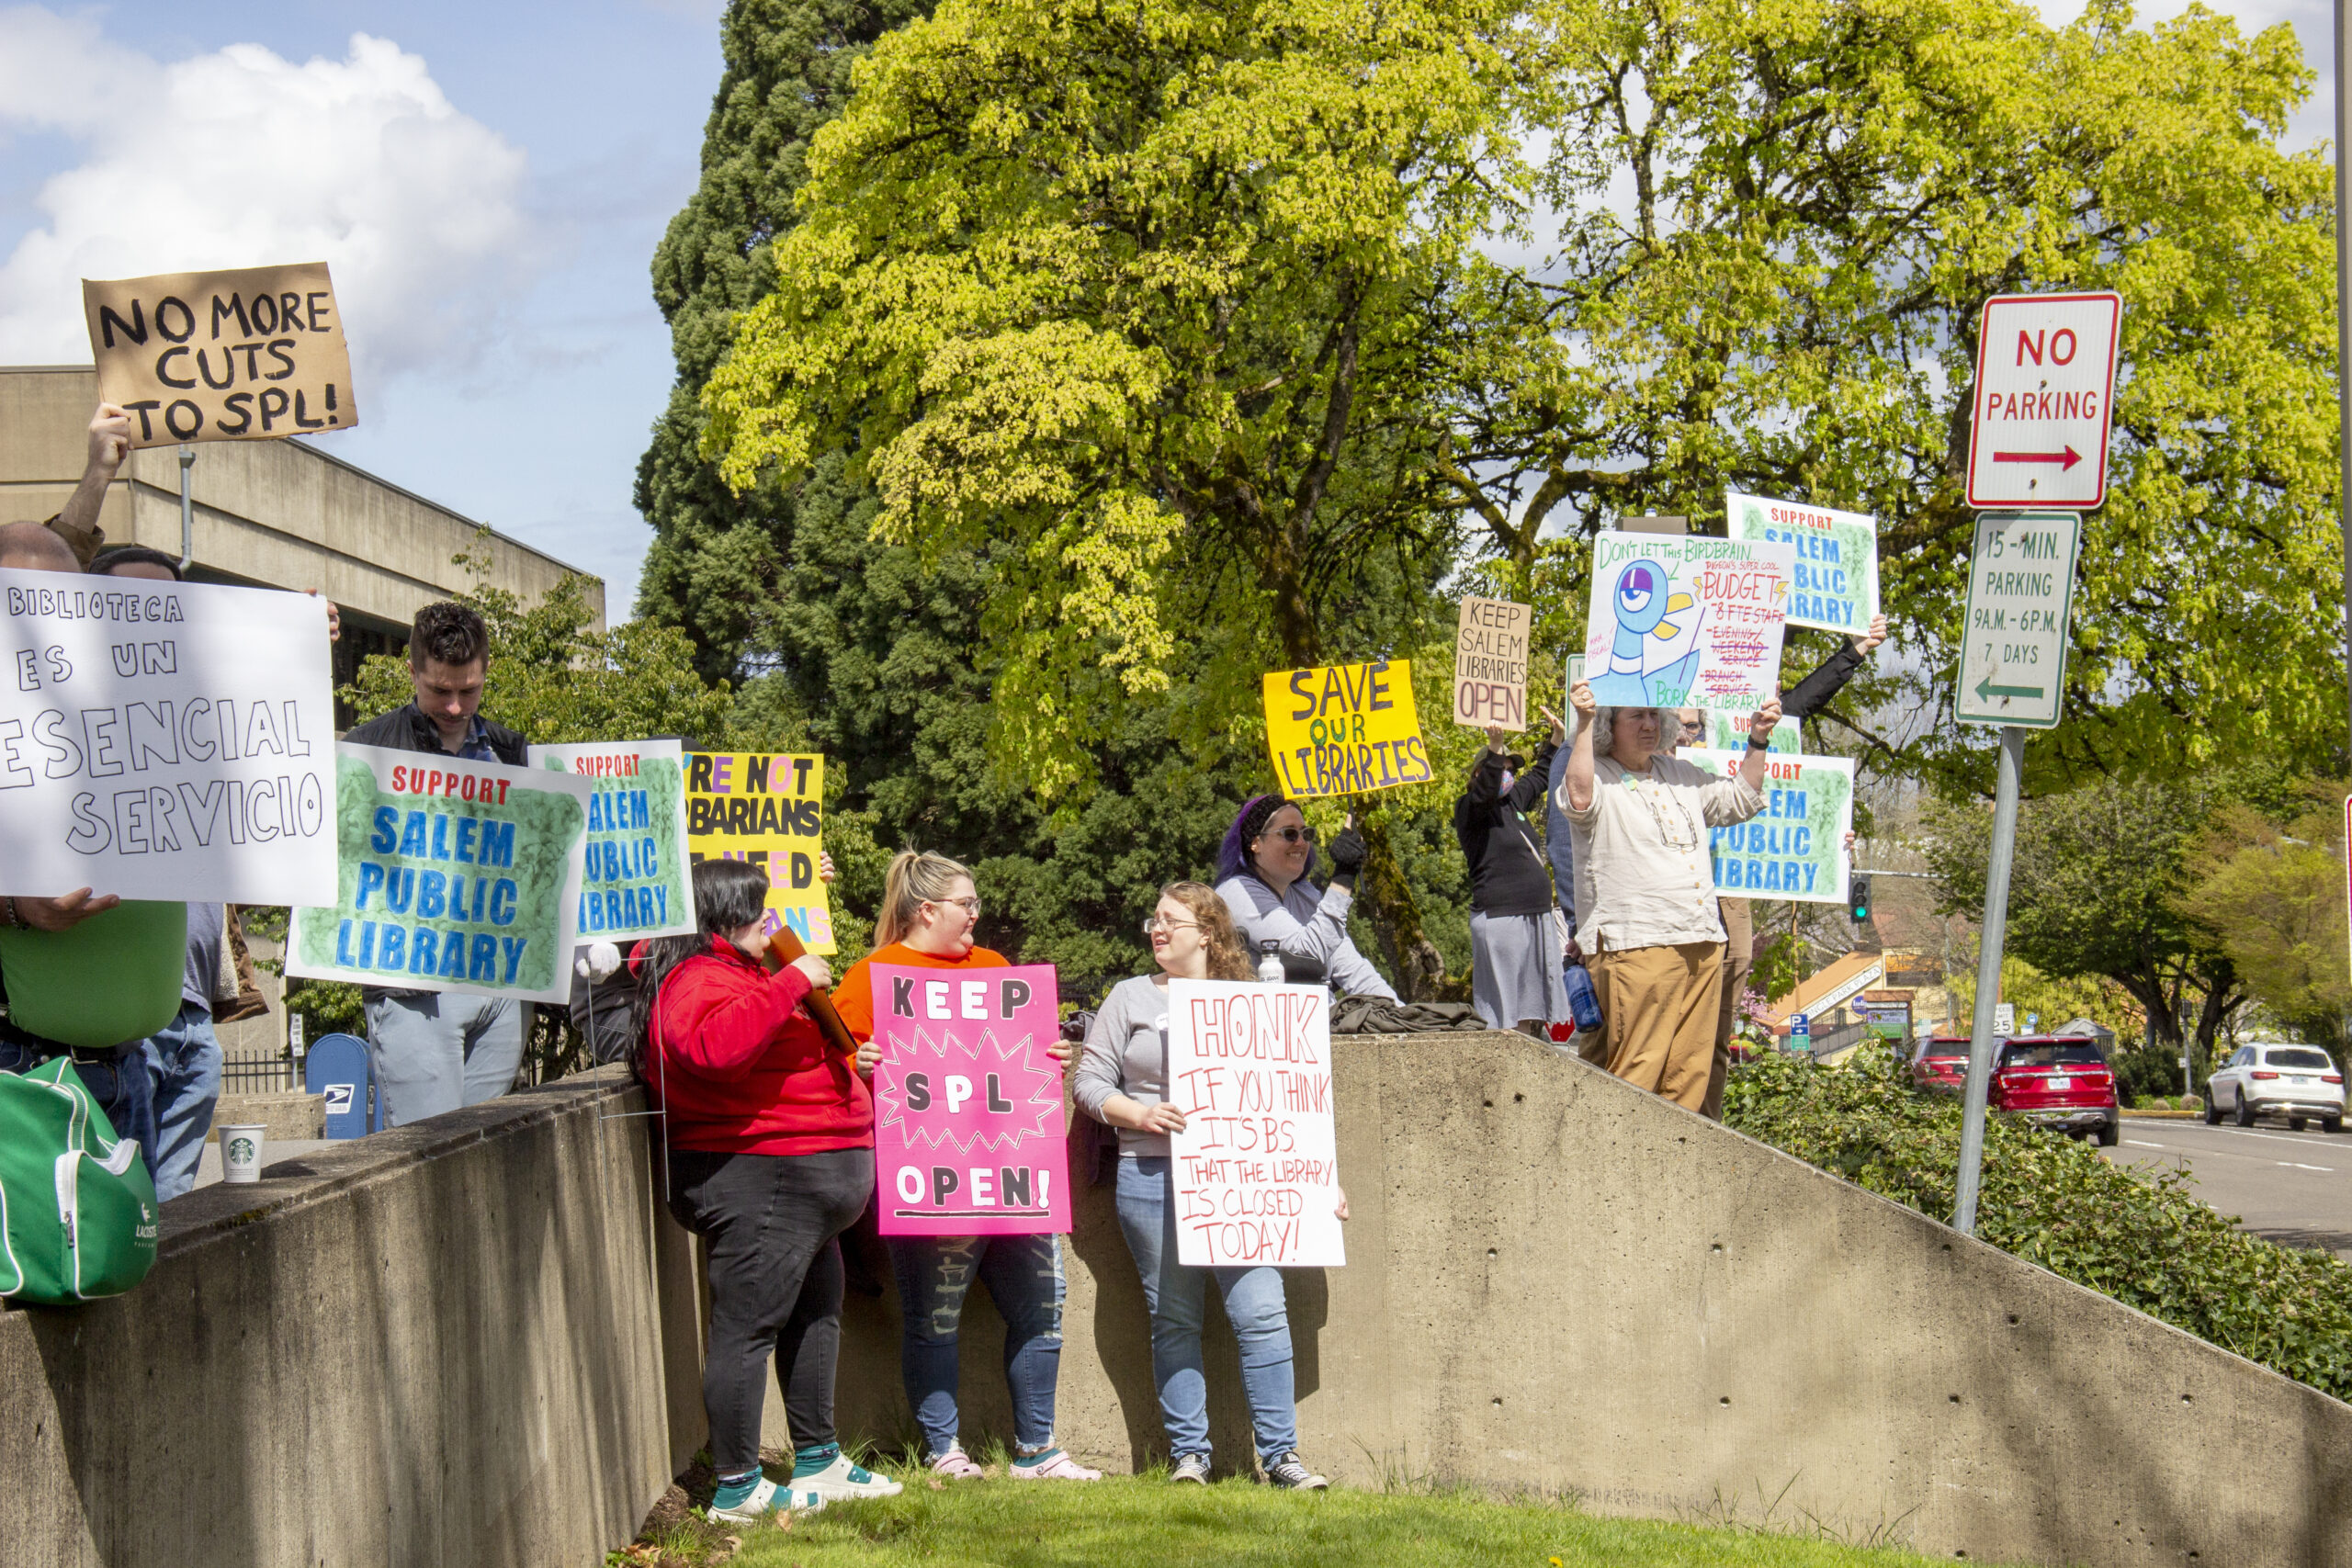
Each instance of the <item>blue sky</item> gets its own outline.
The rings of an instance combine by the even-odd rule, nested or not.
[[[328,446],[340,456],[605,578],[614,619],[628,615],[648,531],[629,502],[634,467],[672,379],[667,337],[646,282],[652,246],[695,182],[703,126],[718,76],[718,0],[628,0],[559,6],[531,0],[276,1],[265,4],[0,6],[0,363],[87,363],[75,278],[327,257],[352,333],[363,424]],[[2322,78],[2290,141],[2324,135],[2331,110],[2331,9],[2321,0],[2245,0],[2223,6],[2248,30],[2292,21]],[[2053,22],[2079,13],[2079,3],[2041,6]],[[2143,18],[2184,8],[2167,0]]]

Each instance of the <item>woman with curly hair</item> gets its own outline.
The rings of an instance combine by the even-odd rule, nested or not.
[[[1163,888],[1155,911],[1143,924],[1161,973],[1125,980],[1110,991],[1089,1029],[1073,1089],[1078,1105],[1093,1119],[1119,1130],[1121,1145],[1114,1196],[1117,1217],[1140,1278],[1151,1320],[1154,1378],[1173,1456],[1172,1480],[1205,1483],[1211,1461],[1202,1337],[1206,1286],[1214,1277],[1238,1346],[1242,1380],[1266,1483],[1285,1489],[1320,1490],[1328,1483],[1297,1456],[1292,1338],[1281,1271],[1271,1266],[1204,1268],[1179,1263],[1169,1134],[1184,1129],[1184,1112],[1168,1100],[1168,983],[1173,978],[1250,981],[1257,977],[1224,897],[1204,884],[1180,881]],[[1338,1214],[1348,1217],[1342,1192]]]

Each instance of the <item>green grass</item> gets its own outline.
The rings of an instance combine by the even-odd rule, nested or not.
[[[795,1519],[789,1530],[745,1528],[729,1568],[854,1568],[920,1562],[938,1568],[1096,1568],[1100,1564],[1271,1568],[1371,1564],[1406,1568],[1554,1568],[1736,1564],[1765,1568],[1905,1568],[1929,1561],[1911,1553],[1752,1530],[1595,1517],[1555,1503],[1492,1501],[1466,1492],[1403,1495],[1340,1489],[1322,1495],[1277,1494],[1247,1480],[1179,1489],[1157,1474],[1082,1483],[966,1481],[931,1490],[919,1471],[893,1469],[909,1490],[894,1499],[841,1505]]]

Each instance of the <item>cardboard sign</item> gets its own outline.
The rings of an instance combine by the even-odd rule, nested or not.
[[[1787,607],[1788,624],[1860,635],[1880,608],[1875,518],[1865,514],[1726,491],[1726,509],[1732,538],[1792,545],[1795,551],[1794,573]]]
[[[836,950],[827,890],[817,875],[821,837],[824,759],[820,755],[695,752],[686,757],[687,836],[691,861],[713,856],[749,861],[768,872],[770,886],[762,935],[788,925],[809,953],[828,955]]]
[[[102,400],[124,407],[134,418],[133,446],[235,439],[266,439],[350,428],[357,423],[348,351],[326,264],[322,262],[107,281],[83,280],[84,302]]]
[[[1185,1112],[1185,1129],[1170,1135],[1179,1261],[1191,1266],[1250,1265],[1337,1267],[1345,1263],[1344,1236],[1336,1211],[1339,1197],[1329,1043],[1329,994],[1325,987],[1175,978],[1169,986],[1168,1100]]]
[[[1695,707],[1749,714],[1777,690],[1782,633],[1796,551],[1787,544],[1603,531],[1595,539],[1587,640],[1588,682],[1603,706]]]
[[[85,886],[130,899],[298,905],[328,901],[334,890],[332,677],[325,606],[320,599],[288,592],[0,570],[7,615],[0,626],[0,891],[49,897]]]
[[[296,908],[286,973],[401,989],[473,992],[560,1003],[569,999],[592,780],[579,775],[372,747],[337,744],[338,892],[327,907]]]
[[[1376,662],[1270,672],[1261,677],[1269,750],[1285,795],[1293,799],[1363,793],[1428,781],[1433,774],[1419,727],[1409,660],[1381,660]]]
[[[1709,829],[1716,890],[1720,896],[1836,904],[1846,899],[1850,863],[1844,838],[1852,824],[1854,762],[1849,758],[1772,754],[1768,756],[1765,810],[1746,823]],[[1725,778],[1737,770],[1747,753],[1740,751],[1684,748],[1676,754],[1704,771]]]
[[[682,744],[675,739],[531,746],[530,764],[587,778],[592,784],[578,919],[581,940],[627,942],[640,937],[691,933],[697,928],[691,886]]]
[[[1491,725],[1514,733],[1527,728],[1526,692],[1532,625],[1532,606],[1498,600],[1468,597],[1460,604],[1454,671],[1453,716],[1459,724],[1480,729]]]
[[[1045,1049],[1059,1031],[1056,969],[1049,965],[956,970],[879,964],[870,967],[875,1039],[884,1052],[873,1078],[879,1228],[883,1235],[978,1235],[1065,1233],[1071,1229],[1062,1069]]]

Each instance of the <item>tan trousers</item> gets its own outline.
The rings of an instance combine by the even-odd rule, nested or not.
[[[1719,1020],[1707,1091],[1701,1113],[1720,1122],[1724,1091],[1730,1064],[1729,1044],[1739,1019],[1739,1006],[1753,963],[1754,934],[1749,905],[1747,899],[1719,898],[1719,912],[1728,936],[1724,964],[1724,981]]]
[[[1605,1067],[1616,1077],[1698,1111],[1706,1099],[1724,975],[1724,942],[1709,942],[1639,948],[1595,954],[1589,964],[1604,1019]]]

